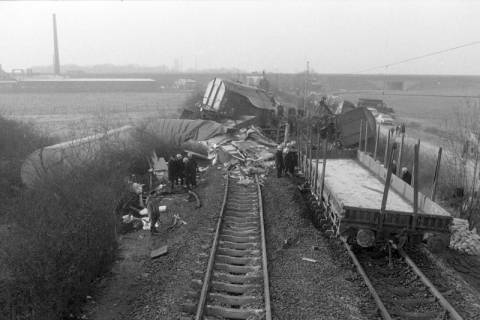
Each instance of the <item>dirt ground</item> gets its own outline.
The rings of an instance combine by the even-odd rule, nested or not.
[[[148,231],[138,231],[123,236],[121,240],[121,257],[114,266],[111,275],[100,281],[98,293],[89,299],[82,319],[100,320],[143,319],[179,319],[181,314],[181,305],[194,277],[194,272],[202,269],[200,255],[204,250],[200,247],[208,244],[212,240],[208,230],[214,227],[216,217],[221,206],[224,188],[222,172],[212,167],[202,177],[196,190],[202,202],[200,210],[195,208],[196,202],[190,202],[187,195],[171,197],[163,201],[168,206],[168,211],[161,221],[160,235],[152,237]],[[150,249],[167,244],[169,252],[164,256],[154,259],[150,259]],[[166,231],[172,220],[174,214],[178,214],[187,224],[181,226],[170,232]]]
[[[121,257],[114,266],[111,275],[99,281],[98,292],[89,298],[82,319],[99,320],[146,319],[180,319],[186,294],[192,289],[191,281],[203,271],[204,257],[212,238],[211,232],[222,201],[224,188],[222,172],[212,167],[206,173],[197,190],[203,205],[201,209],[195,209],[195,202],[188,202],[187,196],[179,196],[166,200],[169,212],[162,221],[162,234],[152,238],[147,230],[134,232],[121,237]],[[344,250],[313,227],[306,212],[306,208],[294,182],[287,178],[278,179],[271,175],[262,189],[263,193],[273,319],[377,319],[374,305],[366,288],[356,274]],[[164,230],[175,213],[179,214],[188,223],[169,233]],[[153,260],[149,258],[150,248],[168,244],[168,254]]]
[[[263,189],[265,219],[272,311],[273,319],[376,319],[375,306],[366,288],[356,274],[344,249],[333,241],[324,237],[312,224],[309,219],[302,198],[293,181],[288,178],[277,178],[272,173],[267,180]]]

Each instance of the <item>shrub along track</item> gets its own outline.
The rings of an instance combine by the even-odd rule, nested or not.
[[[227,174],[224,198],[213,240],[206,270],[202,280],[198,280],[193,283],[193,291],[189,294],[189,298],[196,302],[184,304],[185,311],[195,315],[195,320],[208,319],[271,319],[268,277],[262,203],[260,186],[257,182],[243,186]]]

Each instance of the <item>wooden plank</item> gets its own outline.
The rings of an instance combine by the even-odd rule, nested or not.
[[[380,134],[380,126],[376,124],[376,136],[375,140],[374,155],[373,159],[376,160],[377,158],[378,143]]]
[[[150,254],[150,258],[152,259],[165,255],[168,251],[168,247],[169,246],[165,245],[153,250],[152,250]]]

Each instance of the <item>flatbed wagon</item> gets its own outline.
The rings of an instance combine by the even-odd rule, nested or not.
[[[423,240],[427,241],[432,245],[448,246],[450,237],[450,225],[453,219],[447,211],[420,192],[417,193],[417,210],[414,209],[414,190],[411,186],[395,175],[391,175],[389,188],[385,188],[387,171],[381,164],[364,152],[355,150],[348,152],[344,152],[340,155],[328,155],[323,159],[307,159],[306,155],[301,155],[302,170],[305,174],[309,190],[319,206],[315,216],[318,221],[330,222],[334,234],[345,239],[351,243],[356,243],[364,247],[372,246],[376,243],[392,241],[401,247],[406,243],[417,243]],[[323,176],[323,161],[326,161],[324,178]],[[385,189],[388,193],[385,198]]]

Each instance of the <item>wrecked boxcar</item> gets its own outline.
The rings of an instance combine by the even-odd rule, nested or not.
[[[216,78],[209,82],[200,107],[202,118],[216,120],[229,119],[242,121],[248,119],[252,116],[256,118],[254,123],[262,127],[271,125],[275,118],[276,106],[275,100],[271,97],[263,90],[258,88],[247,86],[243,84],[218,78]]]

